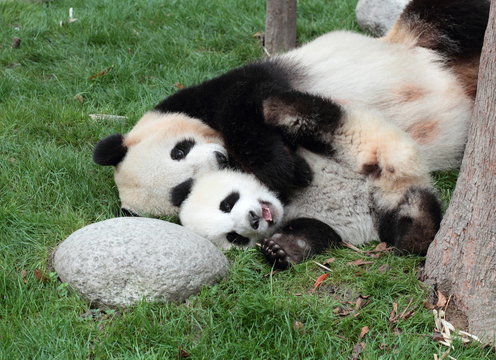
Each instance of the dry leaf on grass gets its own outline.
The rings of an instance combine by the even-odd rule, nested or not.
[[[23,283],[26,284],[27,282],[26,275],[27,277],[27,272],[26,270],[22,270],[20,273],[21,278]]]
[[[362,308],[370,302],[367,300],[368,296],[363,296],[361,295],[356,299],[355,304],[354,310],[357,311]]]
[[[352,302],[348,301],[344,303],[349,304],[354,306],[352,307],[336,307],[333,309],[333,313],[338,316],[347,316],[352,314],[353,317],[357,318],[360,314],[359,310],[369,303],[368,302],[367,300],[370,296],[363,295],[359,295],[359,297],[354,301],[356,302]]]
[[[357,260],[350,262],[346,263],[349,265],[360,266],[370,264],[374,263],[371,261],[367,261],[363,259],[357,259]]]
[[[365,347],[365,343],[363,342],[358,342],[353,349],[352,354],[351,360],[358,360],[361,353]]]
[[[327,265],[332,263],[336,260],[333,256],[333,258],[329,258],[324,261],[323,264],[323,265]]]
[[[184,89],[185,87],[186,86],[181,83],[178,82],[174,84],[174,87],[178,89]]]
[[[397,303],[393,303],[393,308],[391,312],[390,313],[389,318],[389,322],[393,322],[396,317],[397,309],[398,309],[398,305]]]
[[[369,327],[368,326],[364,326],[363,328],[362,326],[361,332],[359,338],[361,341],[369,331]]]
[[[398,305],[397,303],[393,303],[393,308],[388,319],[390,323],[394,323],[400,320],[402,320],[407,319],[415,314],[414,309],[410,309],[410,307],[413,301],[411,298],[408,304],[403,311],[403,312],[399,313],[398,309]]]
[[[90,80],[94,80],[104,76],[108,74],[114,67],[113,65],[105,69],[100,71],[93,75],[89,77]]]
[[[181,347],[179,347],[178,350],[179,351],[178,356],[180,358],[190,358],[191,355],[185,350]]]
[[[300,333],[304,333],[305,329],[305,327],[303,323],[298,321],[294,321],[292,325],[293,329],[298,332]]]
[[[84,99],[82,95],[80,94],[76,94],[74,97],[75,100],[77,101],[81,104],[85,103],[84,102]]]
[[[333,313],[338,316],[346,316],[352,313],[353,311],[352,309],[348,308],[335,307],[333,310]]]
[[[362,250],[353,245],[349,243],[343,242],[344,246],[345,246],[359,253],[374,257],[380,257],[377,255],[389,251],[393,248],[387,246],[387,243],[382,242],[377,245],[373,250],[368,251]]]
[[[426,299],[424,302],[423,300],[423,305],[425,309],[430,310],[432,310],[436,308],[436,306],[428,301]]]
[[[366,345],[363,341],[362,343],[363,338],[366,336],[369,331],[369,326],[365,326],[361,328],[361,331],[359,337],[359,341],[354,347],[352,353],[351,359],[354,360],[358,360],[360,356]]]
[[[15,49],[19,48],[21,43],[21,39],[18,37],[14,37],[12,40],[11,46],[14,50]]]
[[[39,269],[35,269],[34,271],[34,275],[37,280],[44,283],[48,282],[49,280],[48,276],[43,272]]]
[[[384,274],[389,270],[390,266],[388,264],[384,264],[380,266],[377,271],[380,274]]]
[[[316,280],[314,284],[314,289],[313,287],[312,292],[315,292],[321,285],[330,274],[329,273],[325,273],[325,274],[320,275]]]
[[[386,242],[381,242],[376,246],[374,250],[371,251],[376,252],[381,252],[388,251],[389,249]]]

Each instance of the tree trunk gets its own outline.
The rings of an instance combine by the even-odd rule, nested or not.
[[[465,153],[455,191],[438,233],[428,251],[425,268],[426,282],[445,296],[452,296],[446,315],[449,321],[467,326],[469,331],[487,342],[495,342],[496,334],[496,13],[496,0],[491,0],[491,10],[482,53],[479,74],[478,89],[471,121]]]
[[[296,43],[296,0],[267,0],[266,26],[265,33],[265,47],[269,54],[271,55],[278,52],[283,52],[294,48]]]

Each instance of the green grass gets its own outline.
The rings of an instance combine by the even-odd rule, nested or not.
[[[109,311],[89,308],[85,301],[49,273],[47,262],[51,250],[75,230],[93,222],[113,217],[118,200],[110,169],[96,166],[91,161],[92,146],[102,137],[115,132],[126,132],[142,113],[176,90],[175,84],[191,85],[263,55],[258,40],[252,36],[264,27],[264,1],[229,0],[161,1],[96,0],[80,1],[25,1],[0,1],[0,359],[176,359],[181,349],[195,359],[349,359],[363,327],[368,326],[370,330],[363,340],[366,346],[361,355],[361,359],[431,359],[445,349],[430,338],[434,326],[431,313],[422,306],[426,291],[416,277],[422,258],[385,255],[364,266],[354,266],[347,263],[363,256],[347,249],[333,250],[316,260],[334,257],[331,274],[318,291],[312,292],[314,280],[322,273],[312,261],[266,278],[270,269],[256,250],[229,252],[232,270],[229,277],[216,286],[207,288],[184,304],[140,304],[127,310]],[[314,0],[299,2],[298,41],[303,42],[332,29],[356,29],[354,17],[355,0]],[[451,355],[459,359],[489,359],[495,355],[479,347],[457,344]],[[388,320],[394,302],[403,310],[411,300],[412,316],[391,324]],[[437,180],[446,201],[456,178],[456,173],[438,174]],[[88,114],[103,113],[128,116],[126,121],[91,120]],[[369,296],[366,305],[357,312],[349,312],[359,295]],[[78,22],[67,24],[68,9],[73,6]],[[21,37],[21,48],[11,49],[12,37]],[[385,273],[379,271],[386,263],[389,267]],[[304,328],[295,328],[294,322],[301,322]],[[104,76],[95,76],[106,69]]]

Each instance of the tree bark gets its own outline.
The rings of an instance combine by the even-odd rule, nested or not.
[[[296,44],[296,0],[267,0],[266,26],[265,33],[265,47],[268,53],[271,55],[278,52],[283,52],[294,48]]]
[[[428,251],[425,268],[426,282],[445,296],[452,296],[446,315],[448,320],[453,322],[461,315],[469,331],[487,342],[495,342],[496,334],[496,13],[496,0],[491,0],[491,9],[482,52],[479,73],[478,88],[468,136],[468,140],[459,176],[454,193],[438,233]]]

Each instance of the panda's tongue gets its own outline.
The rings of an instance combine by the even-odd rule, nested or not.
[[[272,221],[272,216],[271,211],[268,205],[263,203],[261,204],[262,210],[262,215],[263,219],[269,222],[270,221]]]

